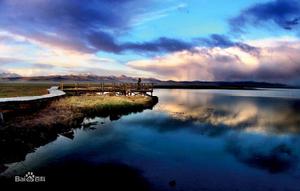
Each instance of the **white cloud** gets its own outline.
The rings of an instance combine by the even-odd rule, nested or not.
[[[137,74],[143,74],[143,72],[130,68],[112,59],[100,57],[94,54],[84,53],[72,50],[68,50],[30,39],[25,38],[21,36],[10,33],[4,31],[0,31],[0,70],[3,71],[15,73],[25,76],[60,74],[71,74],[85,73],[101,75],[120,75],[122,74],[135,76]]]
[[[132,61],[128,63],[130,67],[154,73],[163,79],[182,80],[253,80],[277,82],[291,82],[299,80],[300,76],[300,39],[286,38],[279,39],[265,39],[249,42],[249,45],[256,46],[259,52],[258,54],[254,54],[241,49],[237,47],[222,48],[216,47],[212,48],[204,47],[197,47],[191,51],[182,51],[173,53],[163,56],[150,59]]]

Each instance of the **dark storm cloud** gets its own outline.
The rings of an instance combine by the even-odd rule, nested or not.
[[[179,40],[167,38],[161,38],[146,42],[118,42],[118,36],[130,29],[132,20],[136,20],[138,16],[146,12],[145,7],[151,8],[150,4],[153,0],[138,1],[140,0],[92,0],[87,2],[79,0],[50,0],[32,1],[34,0],[20,1],[2,0],[0,8],[0,25],[1,29],[16,34],[20,35],[48,44],[61,47],[67,49],[91,53],[99,51],[103,51],[117,53],[128,51],[145,52],[171,52],[191,48],[192,44]]]
[[[230,40],[227,36],[218,34],[213,34],[208,38],[199,38],[198,40],[204,44],[211,47],[215,47],[216,46],[224,48],[228,47],[233,46],[236,44]]]
[[[251,25],[256,26],[260,25],[261,26],[267,23],[271,23],[276,25],[283,29],[288,30],[295,30],[299,31],[300,17],[300,1],[296,0],[277,0],[264,3],[260,3],[248,8],[240,13],[237,17],[233,18],[229,21],[231,26],[234,31],[245,32],[244,30],[247,25]]]
[[[255,47],[249,45],[245,43],[234,41],[230,39],[231,38],[225,35],[216,34],[212,34],[207,38],[199,38],[195,40],[199,42],[200,43],[206,45],[204,46],[213,47],[227,48],[230,47],[237,47],[244,51],[250,53],[257,54],[259,53],[259,49]]]
[[[115,38],[111,35],[107,33],[98,31],[99,32],[93,32],[87,35],[88,41],[89,41],[91,46],[92,46],[97,50],[102,50],[107,52],[111,52],[118,53],[122,51],[122,50],[121,46],[117,43]]]
[[[181,40],[162,37],[153,41],[146,42],[140,43],[126,43],[122,45],[122,48],[126,50],[131,50],[141,52],[139,51],[162,52],[172,52],[184,50],[189,50],[193,48],[193,43],[186,42]]]
[[[106,0],[93,0],[89,1],[73,0],[50,0],[32,1],[34,0],[20,1],[2,0],[0,8],[0,25],[1,29],[12,33],[17,34],[42,42],[56,46],[60,46],[64,48],[73,49],[85,52],[95,52],[99,50],[110,51],[117,51],[113,36],[120,33],[130,27],[130,22],[135,16],[143,13],[142,8],[148,4],[150,0],[143,1],[133,0],[117,0],[112,1]]]
[[[129,51],[146,53],[157,52],[172,52],[184,50],[191,50],[194,46],[195,45],[191,42],[187,42],[182,40],[163,37],[150,41],[142,42],[134,42],[118,43],[115,38],[114,38],[110,35],[105,33],[99,34],[99,32],[97,33],[89,34],[89,37],[88,37],[90,41],[93,46],[102,50],[109,52],[119,53]]]
[[[22,1],[6,0],[2,0],[0,8],[0,29],[48,44],[66,49],[74,50],[82,52],[93,53],[99,51],[118,53],[129,51],[141,53],[157,53],[172,52],[184,50],[191,50],[194,46],[199,45],[197,41],[187,41],[163,37],[144,42],[120,42],[118,36],[131,29],[132,22],[147,12],[144,6],[150,9],[154,0],[147,0],[143,1],[135,0],[92,0],[87,2],[79,0],[42,0],[38,1],[30,0]],[[207,39],[200,39],[200,45],[225,47],[236,46],[248,52],[255,51],[256,49],[244,43],[234,42],[224,35],[213,34]]]

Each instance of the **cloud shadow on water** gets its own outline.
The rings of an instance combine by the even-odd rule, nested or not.
[[[281,143],[274,145],[270,146],[262,144],[256,144],[250,145],[244,144],[238,141],[231,140],[227,142],[226,151],[231,154],[240,162],[248,166],[257,168],[268,172],[273,174],[286,172],[295,168],[297,165],[299,158],[299,154],[294,150],[293,146],[285,143]]]

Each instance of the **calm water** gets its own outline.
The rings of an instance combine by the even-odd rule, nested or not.
[[[8,168],[1,175],[10,176],[24,174],[28,171],[39,172],[44,172],[46,177],[48,171],[38,171],[45,168],[52,168],[52,172],[57,175],[72,168],[72,163],[76,167],[83,163],[92,168],[102,164],[122,164],[138,173],[151,189],[158,190],[295,190],[300,190],[300,90],[274,90],[247,91],[227,90],[156,90],[155,95],[159,96],[159,103],[151,110],[146,110],[141,113],[132,114],[115,121],[111,121],[107,118],[86,119],[83,125],[90,128],[80,128],[74,129],[74,138],[70,139],[60,135],[56,140],[38,148],[34,152],[27,154],[24,161],[8,164]],[[90,173],[87,171],[71,171],[75,173]],[[66,179],[70,178],[70,174],[64,175]],[[65,170],[65,165],[70,167]]]

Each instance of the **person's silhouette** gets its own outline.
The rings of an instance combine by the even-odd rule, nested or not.
[[[142,89],[141,88],[141,78],[138,78],[137,87],[138,90]]]

